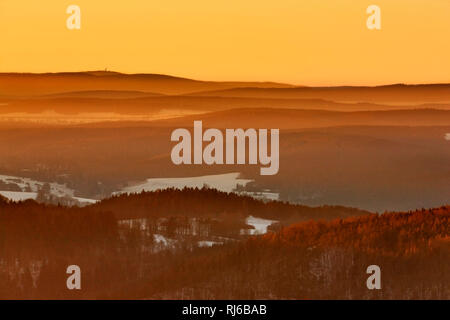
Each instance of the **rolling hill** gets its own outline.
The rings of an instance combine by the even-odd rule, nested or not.
[[[7,97],[19,97],[36,96],[54,94],[77,91],[96,91],[100,90],[129,91],[138,91],[165,94],[184,94],[196,91],[215,90],[221,90],[239,87],[292,87],[291,85],[267,82],[223,82],[201,81],[167,75],[153,74],[125,74],[116,72],[102,71],[95,71],[91,72],[83,72],[49,73],[36,74],[26,73],[0,73],[0,96]]]
[[[233,88],[224,90],[200,92],[192,93],[192,95],[199,96],[236,97],[269,98],[298,99],[322,99],[331,100],[337,102],[365,102],[385,104],[402,104],[443,103],[450,103],[450,84],[422,84],[416,85],[396,84],[392,85],[369,87],[353,87],[349,86],[323,87],[306,87],[284,88],[258,88],[254,87],[242,88]]]

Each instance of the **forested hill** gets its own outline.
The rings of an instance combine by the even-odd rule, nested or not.
[[[264,202],[251,197],[218,191],[214,189],[205,188],[201,189],[186,188],[182,190],[176,189],[168,189],[129,195],[125,194],[112,197],[92,206],[96,210],[113,212],[118,219],[143,218],[148,218],[177,215],[182,216],[213,217],[225,214],[235,215],[239,217],[246,217],[251,215],[267,219],[295,222],[312,219],[323,219],[327,220],[352,216],[357,216],[370,213],[368,211],[340,206],[331,206],[311,207],[300,205],[295,205],[278,201]]]
[[[194,294],[184,299],[403,299],[449,299],[450,295],[448,264],[450,257],[450,206],[444,206],[440,208],[407,212],[376,214],[329,221],[309,221],[285,228],[279,232],[252,238],[244,242],[211,250],[185,260],[183,265],[168,269],[163,277],[171,277],[175,283],[187,278],[192,279],[189,283],[184,283],[184,288],[171,288],[162,295],[158,294],[150,297],[168,299],[180,298],[187,288]],[[366,286],[367,274],[367,267],[374,264],[381,268],[382,290],[368,290]]]
[[[335,220],[327,223],[311,221],[292,225],[282,230],[278,234],[273,233],[267,234],[263,238],[269,242],[277,242],[283,245],[315,247],[351,247],[355,249],[371,253],[391,255],[408,255],[419,251],[424,248],[445,243],[449,244],[450,238],[450,205],[437,208],[405,212],[387,213],[380,215],[374,214]]]
[[[306,221],[259,236],[239,236],[240,225],[229,224],[224,217],[233,217],[234,211],[242,221],[245,214],[271,215],[298,217],[326,217],[327,210],[335,215],[355,213],[359,210],[335,207],[311,208],[278,202],[265,203],[245,197],[208,190],[181,189],[114,197],[92,206],[81,208],[39,204],[31,200],[15,203],[0,200],[0,299],[144,299],[359,299],[372,298],[395,299],[446,299],[450,297],[448,263],[450,256],[450,205],[428,210],[381,214],[368,214],[326,221]],[[72,264],[79,265],[83,271],[83,290],[77,292],[66,289],[66,267]],[[367,267],[374,264],[380,266],[382,274],[382,290],[368,290],[366,286]],[[184,212],[214,214],[225,212],[220,218],[174,220],[156,217],[151,214],[183,214]],[[151,216],[145,220],[151,224],[134,226],[115,217],[114,208],[117,215],[133,213]],[[197,242],[205,239],[220,241],[210,247],[200,247]],[[236,231],[228,241],[223,237]],[[189,233],[193,228],[200,232],[195,234]],[[221,230],[213,223],[218,219]]]

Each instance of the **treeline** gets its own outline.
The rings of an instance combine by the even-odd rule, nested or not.
[[[294,225],[284,229],[276,234],[269,234],[264,237],[269,242],[292,246],[337,247],[345,247],[351,245],[354,249],[372,254],[393,255],[391,256],[408,255],[425,250],[450,240],[450,206],[443,206],[439,208],[396,213],[374,214],[335,220],[329,223],[311,221]]]
[[[43,205],[31,200],[19,203],[12,203],[0,197],[0,299],[231,299],[359,299],[370,298],[403,299],[450,299],[450,276],[447,271],[450,260],[450,207],[401,213],[374,214],[336,219],[331,221],[306,221],[265,235],[206,248],[189,246],[179,239],[174,250],[154,250],[154,230],[138,227],[131,228],[119,218],[122,214],[145,215],[150,202],[149,214],[208,214],[222,212],[241,214],[256,214],[256,208],[269,215],[265,205],[279,211],[270,214],[285,214],[281,208],[295,212],[312,209],[280,203],[263,203],[250,198],[224,194],[210,190],[169,191],[114,197],[99,204],[83,208]],[[66,286],[66,270],[69,265],[79,265],[82,271],[82,291],[69,291]],[[382,274],[382,290],[368,290],[366,286],[366,267],[373,264],[380,265]],[[168,215],[166,231],[176,237],[184,229],[177,229],[180,224]]]
[[[118,258],[120,247],[117,223],[113,214],[97,212],[86,208],[54,206],[39,204],[31,200],[18,203],[10,203],[4,199],[0,199],[0,299],[57,298],[73,296],[73,293],[67,292],[66,283],[66,267],[73,264],[94,267],[85,269],[87,278],[102,274],[101,270],[95,269],[112,267]],[[101,282],[102,276],[97,276],[95,280]]]
[[[403,213],[390,213],[340,219],[329,222],[311,221],[285,228],[277,233],[270,233],[264,236],[252,238],[244,243],[228,246],[186,259],[182,267],[172,268],[168,271],[174,282],[192,280],[181,288],[170,287],[150,298],[177,299],[181,298],[188,299],[450,299],[450,275],[447,270],[450,260],[450,205],[441,208]],[[369,276],[366,272],[369,265],[380,265],[382,290],[367,290],[366,281]]]
[[[287,202],[274,201],[266,202],[247,196],[224,192],[208,188],[185,188],[181,190],[172,188],[150,192],[143,192],[136,194],[127,194],[117,195],[91,206],[96,210],[113,212],[119,219],[142,218],[148,218],[172,215],[216,217],[225,214],[229,214],[239,217],[246,217],[250,215],[273,220],[282,220],[288,222],[300,221],[312,219],[323,219],[328,220],[345,217],[362,215],[370,212],[358,209],[339,206],[330,206],[312,207],[291,204]]]

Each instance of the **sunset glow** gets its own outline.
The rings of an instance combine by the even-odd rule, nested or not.
[[[450,2],[445,0],[416,0],[376,1],[382,12],[382,30],[370,30],[366,29],[366,8],[373,3],[367,1],[333,0],[311,1],[285,0],[278,1],[234,0],[229,1],[183,0],[153,1],[128,0],[125,6],[123,2],[77,0],[72,2],[52,0],[33,1],[13,0],[0,0],[0,72],[53,72],[107,69],[128,73],[161,73],[206,80],[278,81],[302,85],[379,84],[404,82],[409,83],[433,83],[450,81],[450,42],[442,36],[450,33]],[[67,18],[66,9],[71,3],[81,7],[82,30],[67,30],[65,22]]]

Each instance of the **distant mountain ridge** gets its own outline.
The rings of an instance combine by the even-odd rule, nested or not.
[[[30,113],[35,115],[42,112],[51,111],[58,114],[73,115],[84,113],[113,113],[123,115],[151,115],[152,119],[161,115],[168,117],[235,109],[259,108],[346,111],[366,111],[404,109],[439,109],[450,110],[450,84],[399,84],[369,87],[360,86],[310,87],[271,82],[203,81],[161,74],[127,74],[111,71],[88,71],[84,72],[38,73],[0,73],[0,114]]]
[[[355,111],[340,111],[322,110],[259,108],[241,108],[214,112],[200,115],[202,116],[194,115],[157,121],[152,124],[156,125],[178,127],[192,127],[194,120],[202,120],[204,127],[226,128],[235,127],[248,128],[249,126],[255,128],[270,128],[270,127],[283,129],[306,128],[342,126],[376,125],[381,126],[450,126],[450,110],[432,109],[426,108],[422,109]]]
[[[191,94],[197,96],[235,97],[246,98],[261,98],[308,99],[324,99],[339,102],[358,102],[392,104],[404,104],[441,103],[446,103],[450,102],[450,84],[395,84],[393,85],[387,85],[370,87],[366,86],[347,86],[325,87],[304,87],[282,88],[257,88],[253,87],[241,88],[234,88],[216,91],[199,92]]]
[[[127,74],[109,71],[89,71],[87,72],[40,73],[0,73],[0,96],[12,97],[17,96],[25,97],[79,91],[111,90],[128,91],[140,91],[174,95],[185,94],[199,91],[222,90],[239,87],[245,87],[282,88],[293,87],[292,85],[272,82],[237,82],[203,81],[167,75],[157,74]]]
[[[36,97],[41,99],[64,98],[86,98],[109,99],[132,99],[154,97],[161,97],[166,95],[159,93],[148,92],[142,91],[135,91],[127,90],[129,91],[121,90],[89,90],[85,91],[73,91],[51,94]]]
[[[186,95],[198,97],[221,97],[275,99],[319,99],[343,103],[356,102],[391,104],[450,103],[450,84],[445,83],[431,84],[393,84],[377,86],[342,86],[312,87],[273,82],[243,81],[204,81],[162,74],[148,74],[144,73],[128,74],[118,72],[98,70],[98,71],[49,73],[0,73],[0,97],[25,97],[58,94],[65,94],[69,92],[118,91],[124,91],[147,92],[151,94],[176,95]]]

